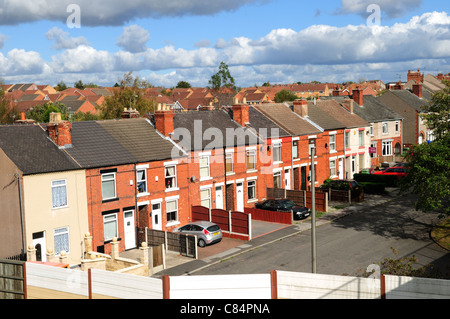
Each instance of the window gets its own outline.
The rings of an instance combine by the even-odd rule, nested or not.
[[[282,184],[281,186],[281,171],[277,171],[279,172],[274,172],[273,176],[273,180],[274,188],[281,188]]]
[[[256,194],[256,180],[250,180],[252,181],[248,181],[247,186],[248,201],[252,200],[256,200],[257,199]]]
[[[69,244],[69,228],[67,227],[63,227],[54,230],[54,251],[58,256],[63,249],[66,253],[69,253],[70,249]]]
[[[177,187],[176,174],[176,166],[166,166],[165,169],[165,181],[166,189],[170,189],[175,188]]]
[[[345,148],[349,148],[350,142],[349,143],[350,136],[350,132],[345,132],[344,136]]]
[[[292,147],[292,155],[293,159],[297,159],[299,158],[298,145],[298,140],[294,141],[293,140]]]
[[[369,131],[371,136],[375,135],[373,133],[373,122],[372,124],[371,122]]]
[[[400,123],[401,122],[397,121],[395,123],[395,131],[396,133],[400,132]]]
[[[382,123],[382,132],[383,134],[387,134],[389,133],[388,124],[389,123],[386,122]]]
[[[359,154],[359,168],[357,169],[361,170],[365,168],[365,158],[364,154]]]
[[[364,146],[364,131],[359,131],[359,146],[362,147]]]
[[[281,162],[281,143],[275,143],[272,145],[273,149],[272,153],[273,155],[273,162]]]
[[[66,180],[58,180],[56,181],[52,181],[52,207],[55,208],[59,208],[68,206],[67,197],[67,193]]]
[[[256,168],[256,151],[254,150],[248,150],[246,154],[247,170],[255,170]]]
[[[382,155],[385,156],[391,156],[392,154],[392,141],[383,141],[382,144]]]
[[[226,169],[226,173],[230,173],[233,172],[233,153],[226,153],[225,161]]]
[[[148,192],[147,191],[147,184],[146,169],[138,169],[137,172],[137,189],[139,194]]]
[[[107,174],[102,174],[101,178],[102,182],[102,199],[104,200],[116,198],[116,184],[115,180],[116,174],[114,173],[105,173]]]
[[[103,217],[104,231],[104,241],[108,241],[113,239],[111,238],[118,237],[118,228],[117,213],[113,213],[113,214],[104,215]]]
[[[330,152],[336,151],[336,134],[335,136],[334,134],[329,136],[329,148]]]
[[[204,156],[200,157],[200,178],[205,178],[210,176],[209,156]]]
[[[336,165],[336,160],[330,160],[330,176],[337,176]]]
[[[203,206],[209,208],[210,208],[210,206],[211,200],[210,202],[211,194],[211,189],[207,188],[206,189],[202,189],[200,190],[201,200],[201,206]]]
[[[167,201],[166,206],[167,223],[172,222],[178,221],[178,200],[173,200],[171,201]]]
[[[377,146],[377,144],[378,143],[375,142],[371,143],[371,148],[375,148],[376,150]],[[370,158],[376,158],[377,156],[377,154],[375,153],[370,153]]]

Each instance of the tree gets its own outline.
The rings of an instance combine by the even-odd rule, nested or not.
[[[434,94],[431,101],[423,110],[426,114],[422,116],[426,123],[426,126],[431,130],[432,130],[435,137],[440,138],[442,137],[450,131],[450,81],[442,81],[446,84],[446,88]]]
[[[67,88],[66,84],[62,81],[60,81],[55,88],[58,91],[62,91],[66,89],[67,89]]]
[[[299,98],[295,95],[295,94],[288,90],[284,89],[275,94],[275,98],[274,99],[276,103],[282,103],[286,101],[293,101]]]
[[[235,81],[230,72],[228,66],[225,62],[221,62],[219,66],[219,68],[218,72],[211,76],[211,78],[209,81],[209,85],[211,89],[220,90],[218,89],[225,88],[230,88],[234,90],[235,90]]]
[[[54,102],[49,102],[42,105],[35,106],[31,110],[27,112],[27,118],[33,120],[38,123],[48,123],[50,119],[50,113],[54,112],[60,113],[63,120],[69,120],[69,113],[66,106],[60,102],[52,103]]]
[[[154,99],[148,99],[144,97],[144,89],[151,87],[150,83],[132,75],[132,71],[128,73],[124,74],[123,78],[119,82],[119,89],[114,91],[113,96],[109,96],[105,98],[105,101],[100,108],[101,112],[100,118],[105,119],[115,119],[120,118],[124,109],[135,109],[140,112],[141,115],[154,111],[156,102]]]
[[[176,88],[191,88],[191,84],[189,82],[183,81],[179,81],[177,84]]]
[[[78,80],[80,81],[75,82],[74,87],[78,89],[83,90],[85,89],[85,85],[83,84],[82,80]]]
[[[8,124],[13,123],[16,118],[18,117],[18,113],[14,106],[11,102],[7,97],[4,91],[3,91],[0,86],[0,124]]]

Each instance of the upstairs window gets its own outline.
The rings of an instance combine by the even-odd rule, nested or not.
[[[176,166],[174,165],[172,166],[166,166],[165,169],[165,181],[166,189],[170,189],[175,188],[177,187],[176,170]]]
[[[52,181],[51,185],[52,189],[52,208],[60,208],[68,206],[66,180],[58,180],[56,181]]]
[[[248,170],[255,170],[256,168],[256,151],[254,150],[248,150],[246,154],[247,171]]]
[[[200,160],[200,178],[205,178],[210,176],[210,173],[209,156],[201,156],[199,162]]]
[[[274,143],[273,146],[273,152],[272,150],[273,158],[273,162],[275,163],[277,162],[281,162],[281,143]]]
[[[146,169],[138,169],[137,172],[137,189],[139,194],[146,193],[147,193],[147,178]]]
[[[104,173],[106,174],[102,174],[101,178],[102,182],[102,199],[105,200],[116,198],[116,174],[114,173]]]

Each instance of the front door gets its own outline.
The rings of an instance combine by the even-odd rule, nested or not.
[[[236,210],[240,212],[243,212],[244,210],[244,194],[243,183],[241,182],[236,184]]]
[[[133,210],[129,210],[124,212],[124,224],[125,244],[125,249],[131,249],[136,247],[136,236],[135,229],[134,212]]]
[[[216,208],[219,209],[223,209],[223,187],[221,186],[217,186],[215,189],[216,198],[215,203],[216,201]]]
[[[339,158],[339,179],[343,179],[344,177],[344,171],[343,158]]]
[[[307,184],[306,172],[306,168],[307,167],[303,166],[301,168],[301,190],[305,190],[307,189],[307,185],[306,182]]]
[[[154,203],[156,204],[152,204],[152,222],[153,228],[151,229],[158,230],[162,230],[161,211],[161,203]]]
[[[33,241],[33,245],[36,250],[36,260],[39,261],[45,262],[46,260],[46,246],[45,233],[46,232],[42,231],[41,232],[33,233],[32,235]]]
[[[291,187],[291,173],[290,169],[285,169],[285,189],[289,189],[290,191]]]

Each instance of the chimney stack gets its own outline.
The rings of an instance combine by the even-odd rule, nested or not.
[[[249,120],[249,106],[244,102],[241,104],[235,104],[232,106],[233,120],[235,121],[242,126],[246,126],[250,121]]]
[[[20,119],[15,121],[14,124],[33,124],[35,121],[31,119],[26,119],[26,117],[25,112],[21,112],[20,115]]]
[[[346,99],[342,100],[342,103],[347,110],[352,114],[354,113],[354,100],[352,99]]]
[[[335,96],[342,96],[342,91],[340,90],[333,90],[332,95]]]
[[[61,118],[61,113],[52,112],[50,115],[50,121],[47,125],[47,129],[49,137],[54,143],[60,147],[70,147],[72,143],[71,140],[71,123],[68,121],[63,121]]]
[[[413,84],[412,89],[413,89],[413,93],[420,98],[422,98],[422,85],[419,83],[415,84]]]
[[[352,98],[354,102],[355,102],[361,106],[362,106],[364,102],[363,101],[363,91],[360,89],[354,89],[353,92]]]
[[[293,111],[298,114],[303,118],[308,116],[308,101],[303,99],[298,99],[293,102]]]
[[[134,110],[130,108],[131,109],[126,109],[126,107],[122,113],[121,118],[123,119],[138,118],[140,117],[140,113],[135,108]]]
[[[158,103],[157,109],[154,115],[155,121],[155,126],[158,131],[162,134],[168,138],[170,134],[174,132],[174,122],[173,120],[175,115],[171,109],[164,104],[162,108],[160,103],[159,105]]]

